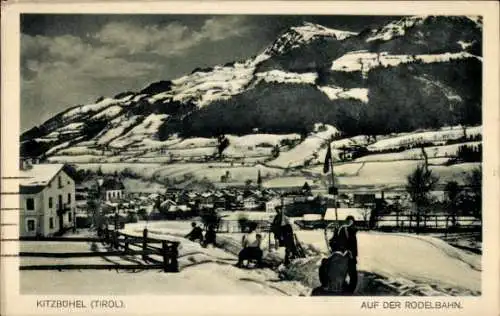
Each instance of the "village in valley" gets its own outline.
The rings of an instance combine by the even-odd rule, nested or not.
[[[340,185],[324,189],[314,177],[298,177],[292,184],[274,179],[263,181],[259,168],[255,168],[255,177],[239,184],[231,184],[231,171],[222,171],[220,182],[195,181],[184,187],[177,187],[130,178],[123,174],[103,174],[100,169],[95,172],[78,169],[69,164],[48,163],[29,158],[21,160],[21,223],[20,238],[26,240],[23,250],[32,251],[37,239],[41,242],[37,249],[44,249],[43,239],[59,236],[63,238],[112,237],[113,231],[122,232],[125,239],[148,234],[158,239],[176,240],[181,250],[179,259],[182,273],[182,252],[191,253],[193,247],[205,250],[203,243],[198,244],[184,238],[193,223],[197,223],[206,234],[210,225],[214,225],[218,240],[217,246],[227,254],[235,255],[240,251],[239,240],[253,223],[265,237],[262,247],[265,251],[264,260],[274,265],[278,274],[285,282],[284,291],[306,296],[309,287],[314,287],[317,281],[307,281],[307,277],[293,274],[285,269],[297,269],[329,250],[328,241],[336,227],[340,227],[348,216],[353,216],[359,231],[384,233],[406,233],[434,238],[443,242],[439,247],[461,250],[473,254],[481,254],[481,212],[474,208],[474,187],[459,185],[452,181],[445,185],[433,184],[426,197],[428,199],[420,212],[416,211],[409,174],[407,187],[387,189],[351,188]],[[292,268],[283,266],[284,253],[274,238],[271,225],[280,205],[293,224],[296,242],[301,251],[292,263]],[[358,290],[360,294],[379,290],[382,286],[390,294],[410,285],[403,283],[390,284],[379,275],[368,274],[371,281]],[[208,251],[199,258],[187,255],[189,261],[220,260]],[[432,295],[433,291],[414,289],[409,295]],[[109,241],[112,246],[97,251],[109,251],[116,244],[119,250],[122,246],[117,239]],[[367,240],[365,247],[369,247],[373,241]],[[114,262],[116,268],[124,264]],[[94,242],[91,251],[97,250]],[[375,254],[368,250],[364,255]],[[414,284],[415,289],[423,286]],[[326,174],[327,179],[334,173]],[[286,282],[294,282],[293,287]],[[415,172],[418,178],[418,166]]]
[[[26,184],[21,184],[22,205],[32,205],[33,201],[42,201],[47,191],[53,191],[50,181],[61,178],[57,188],[60,192],[52,192],[53,196],[47,198],[51,201],[36,207],[37,216],[46,222],[37,224],[38,228],[29,222],[28,227],[36,227],[31,230],[21,231],[21,236],[50,236],[63,233],[70,229],[91,228],[99,217],[112,218],[108,223],[113,224],[116,217],[120,223],[135,223],[139,221],[203,219],[202,214],[215,213],[219,215],[221,228],[237,230],[236,226],[249,221],[269,222],[274,217],[276,206],[283,205],[296,224],[304,228],[322,227],[326,223],[342,222],[346,216],[353,215],[359,228],[391,231],[414,230],[416,223],[416,213],[411,211],[411,198],[404,188],[397,190],[359,190],[347,189],[335,196],[326,190],[311,185],[314,179],[297,186],[277,187],[263,185],[260,171],[256,172],[255,180],[249,179],[246,184],[218,187],[214,184],[200,183],[191,188],[180,188],[158,185],[153,188],[125,187],[124,182],[129,180],[117,175],[89,174],[77,171],[70,165],[59,164],[33,163],[37,159],[27,159],[22,161],[21,174],[26,174]],[[481,224],[477,213],[454,213],[443,210],[425,213],[426,224],[420,223],[426,231],[444,231],[455,226],[462,226],[473,230]],[[443,206],[450,194],[458,194],[459,187],[455,193],[449,193],[450,188],[442,186],[431,192],[435,205]],[[230,172],[226,171],[221,178],[230,178]]]

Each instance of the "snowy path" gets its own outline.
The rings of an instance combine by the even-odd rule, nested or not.
[[[246,295],[309,295],[311,289],[319,285],[318,264],[327,253],[322,231],[296,230],[299,239],[311,256],[305,259],[295,260],[290,267],[279,274],[271,269],[239,269],[232,266],[236,261],[236,255],[240,249],[241,234],[218,234],[218,241],[221,248],[204,248],[181,237],[191,229],[189,221],[148,222],[149,235],[155,238],[181,241],[179,252],[180,273],[165,273],[155,270],[130,272],[122,271],[21,271],[22,293],[60,293],[157,294],[193,294],[218,295],[223,294]],[[359,232],[358,237],[359,256],[358,261],[359,279],[357,295],[481,295],[481,256],[464,252],[434,237],[370,232]],[[22,244],[22,251],[89,251],[90,243],[46,243],[35,250],[35,243]],[[37,264],[53,262],[76,263],[88,263],[103,262],[103,258],[92,258],[53,259],[23,258]],[[126,224],[125,232],[140,236],[146,223]],[[281,247],[279,252],[268,252],[265,248],[265,255],[271,259],[282,260],[283,252]],[[112,258],[118,263],[130,263],[124,258]],[[282,280],[283,275],[288,281]]]
[[[427,236],[420,236],[404,234],[395,234],[371,232],[358,232],[359,263],[358,270],[374,273],[388,279],[389,282],[395,282],[400,284],[402,288],[420,287],[423,292],[450,294],[461,293],[465,295],[478,295],[481,291],[481,256],[467,253],[451,246],[439,239]],[[320,251],[326,253],[327,249],[321,231],[301,231],[297,233],[301,241],[306,244],[310,244]]]
[[[428,236],[419,236],[407,234],[398,234],[371,232],[358,232],[359,259],[358,270],[363,274],[376,275],[380,281],[397,290],[401,295],[406,292],[419,293],[426,295],[479,295],[481,291],[481,256],[465,252],[450,245],[440,239]],[[316,257],[305,263],[298,262],[297,265],[303,270],[310,270],[309,272],[295,271],[302,275],[299,279],[306,278],[315,280],[305,283],[313,287],[317,285],[317,264],[321,256],[326,256],[327,251],[322,230],[295,230],[302,245],[316,253]],[[189,229],[189,222],[171,221],[167,222],[154,222],[149,224],[150,232],[179,235],[185,234]],[[228,251],[234,253],[238,251],[241,234],[220,234],[220,240],[224,242],[223,248]],[[145,224],[138,223],[127,227],[131,230],[140,230]],[[365,292],[371,289],[360,289]],[[265,250],[268,245],[264,245]]]

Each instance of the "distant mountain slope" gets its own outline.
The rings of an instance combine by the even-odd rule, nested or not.
[[[480,19],[448,16],[430,16],[426,17],[405,17],[374,29],[356,33],[331,29],[311,23],[296,26],[281,35],[260,54],[247,60],[195,70],[191,73],[173,80],[151,83],[139,92],[126,91],[111,98],[101,98],[92,104],[74,106],[58,114],[41,125],[33,128],[21,136],[21,155],[53,155],[75,148],[78,154],[85,148],[90,152],[99,152],[106,157],[115,157],[118,152],[126,149],[131,160],[152,148],[164,148],[185,138],[196,137],[212,138],[220,134],[248,135],[257,133],[278,134],[301,134],[303,138],[313,131],[317,123],[329,124],[337,129],[345,136],[386,134],[460,124],[481,125],[482,23]]]

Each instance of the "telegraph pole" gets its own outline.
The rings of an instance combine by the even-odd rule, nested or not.
[[[331,178],[332,182],[332,191],[334,198],[335,216],[336,221],[338,224],[338,219],[337,200],[337,196],[338,190],[336,190],[335,185],[334,167],[333,160],[333,153],[332,153],[330,161]],[[329,142],[328,146],[331,146]]]

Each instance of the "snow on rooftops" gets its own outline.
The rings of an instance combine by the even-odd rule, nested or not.
[[[24,170],[20,170],[20,185],[25,186],[38,186],[42,185],[44,186],[48,184],[50,180],[54,178],[59,171],[63,168],[64,164],[35,164],[30,166],[32,167]]]

